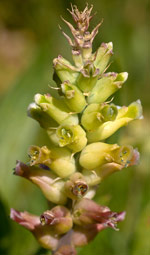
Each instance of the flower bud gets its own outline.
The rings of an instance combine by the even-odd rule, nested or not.
[[[70,114],[70,111],[66,104],[63,102],[65,101],[59,100],[48,95],[35,94],[35,102],[40,108],[41,106],[42,111],[46,113],[58,123],[61,124],[62,122],[70,124],[78,124],[78,116],[75,114]]]
[[[111,121],[107,121],[102,124],[97,128],[95,130],[91,130],[87,133],[87,137],[89,142],[95,142],[103,140],[107,138],[117,131],[120,128],[126,125],[133,120],[142,118],[142,108],[141,103],[138,99],[136,102],[134,102],[127,107],[124,106],[120,108],[118,106],[118,113],[115,120]]]
[[[59,146],[62,147],[66,146],[70,149],[75,153],[80,151],[86,146],[87,142],[86,134],[84,130],[82,129],[80,125],[62,125],[60,126],[59,126],[56,132],[57,135],[59,139]]]
[[[20,212],[13,209],[11,209],[10,218],[26,228],[26,229],[30,230],[41,246],[46,249],[54,250],[57,248],[59,239],[58,238],[53,232],[52,232],[50,227],[46,225],[44,226],[40,224],[40,217],[37,216],[29,213],[27,212]]]
[[[64,182],[63,180],[59,180],[55,181],[57,177],[56,175],[47,170],[41,169],[37,167],[33,166],[29,166],[19,161],[17,161],[16,167],[14,170],[14,174],[20,176],[21,176],[29,180],[33,183],[37,185],[41,190],[46,198],[50,201],[57,204],[65,204],[67,200],[67,198],[64,189]]]
[[[81,69],[80,73],[77,79],[76,83],[80,90],[81,90],[86,93],[92,90],[96,83],[98,79],[99,75],[99,69],[96,69],[93,65],[92,63],[88,63],[83,69]]]
[[[82,197],[86,194],[88,190],[88,186],[85,180],[83,175],[80,173],[78,172],[71,175],[70,179],[66,181],[65,186],[65,190],[68,197],[70,197],[70,198],[75,200]]]
[[[106,74],[102,76],[102,78],[98,80],[95,86],[90,93],[88,98],[88,102],[89,104],[94,103],[101,103],[107,100],[108,98],[109,97],[119,89],[122,87],[123,83],[127,80],[128,76],[128,73],[126,72],[122,72],[124,73],[118,73],[120,74],[114,73],[106,73]]]
[[[51,154],[52,162],[50,167],[56,174],[62,178],[65,178],[69,176],[75,172],[76,170],[75,160],[71,152],[66,148],[58,148],[56,147],[51,149]]]
[[[111,155],[113,150],[115,150],[120,147],[116,144],[108,144],[100,142],[96,142],[98,143],[93,143],[86,146],[82,151],[80,155],[79,161],[80,165],[86,169],[92,170],[98,167],[99,166],[104,164],[110,161],[112,161],[112,157]]]
[[[30,163],[31,166],[36,165],[38,165],[45,168],[53,170],[56,174],[62,178],[65,178],[69,176],[76,171],[75,161],[70,151],[64,148],[59,148],[51,146],[52,147],[50,151],[46,146],[41,147],[41,148],[37,146],[31,146],[28,153],[30,158],[31,158]]]
[[[51,118],[48,114],[41,109],[41,107],[40,107],[34,103],[31,103],[28,108],[27,112],[28,116],[34,119],[39,122],[40,126],[43,128],[48,129],[50,127],[57,127],[58,125],[56,121]]]
[[[48,225],[52,231],[53,233],[58,234],[62,234],[66,233],[71,229],[73,224],[72,219],[70,212],[66,207],[62,206],[57,206],[49,210],[45,211],[40,217],[41,224],[44,226],[44,225]]]
[[[85,98],[85,97],[81,91],[74,85],[71,84],[67,81],[65,81],[61,86],[62,92],[65,97],[64,101],[71,111],[79,113],[84,109],[87,104]]]
[[[73,220],[75,224],[80,225],[84,225],[100,223],[101,224],[105,226],[103,227],[110,227],[116,230],[118,230],[117,227],[117,222],[124,220],[125,216],[125,212],[115,213],[117,212],[112,212],[109,208],[105,206],[101,206],[97,204],[92,200],[83,198],[83,199],[80,200],[75,204],[73,214]]]
[[[110,58],[113,54],[113,46],[112,42],[108,42],[110,43],[102,43],[100,47],[98,49],[96,53],[94,54],[95,56],[94,66],[100,70],[100,74],[102,74],[105,70],[110,59]]]
[[[86,146],[82,152],[79,159],[80,165],[86,169],[90,170],[94,170],[100,178],[104,178],[108,174],[118,169],[118,170],[124,168],[122,167],[127,167],[132,165],[136,165],[139,159],[139,152],[131,146],[128,145],[124,146],[119,146],[116,144],[108,144],[99,142],[97,143],[93,143]],[[109,165],[107,164],[109,163],[116,163],[120,165],[121,166],[113,165],[115,164]],[[108,170],[105,169],[108,167]]]
[[[58,57],[53,60],[54,69],[56,73],[61,81],[61,82],[65,82],[63,81],[70,80],[68,81],[72,84],[75,84],[78,74],[78,69],[72,65],[71,64],[70,62],[65,59],[61,56],[59,55]]]
[[[91,131],[96,129],[105,122],[109,121],[113,121],[116,119],[118,112],[118,111],[117,107],[113,104],[107,105],[109,104],[103,103],[101,104],[92,104],[88,105],[86,109],[84,111],[81,118],[81,122],[83,126],[86,130]]]

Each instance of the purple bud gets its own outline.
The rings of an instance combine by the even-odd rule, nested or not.
[[[29,213],[27,212],[20,212],[16,210],[12,209],[11,208],[10,218],[26,228],[26,229],[30,230],[42,247],[46,248],[47,249],[55,250],[57,248],[59,239],[56,236],[51,230],[49,227],[50,226],[42,226],[40,223],[40,217],[37,216]]]
[[[72,219],[70,212],[66,207],[62,206],[57,206],[53,208],[51,209],[53,210],[48,210],[45,212],[40,216],[40,220],[42,225],[49,225],[53,231],[54,232],[57,234],[63,234],[67,232],[71,229],[73,224]]]
[[[73,215],[74,217],[73,219],[75,224],[80,225],[96,224],[99,223],[103,225],[105,227],[103,228],[110,227],[116,230],[117,230],[116,225],[117,227],[117,222],[124,220],[125,216],[125,212],[115,213],[117,212],[112,212],[109,208],[105,206],[101,206],[97,204],[93,201],[89,199],[84,198],[75,204]]]
[[[63,245],[53,254],[56,255],[76,255],[77,253],[75,249],[72,245]]]

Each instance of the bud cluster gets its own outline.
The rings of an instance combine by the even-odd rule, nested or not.
[[[92,18],[91,13],[93,6],[90,8],[86,7],[81,13],[76,6],[72,6],[70,12],[77,27],[75,27],[64,19],[63,20],[70,28],[73,38],[72,40],[66,33],[62,31],[72,48],[72,56],[74,65],[60,55],[53,60],[54,72],[53,77],[57,87],[58,93],[57,99],[49,94],[36,94],[34,98],[34,103],[31,103],[28,108],[28,116],[38,121],[41,127],[46,131],[50,141],[48,146],[30,146],[28,152],[29,160],[26,164],[18,160],[13,174],[26,178],[40,188],[47,200],[55,204],[54,207],[44,212],[39,216],[33,215],[27,212],[21,212],[11,209],[11,218],[18,223],[31,231],[42,247],[52,250],[55,255],[72,255],[76,254],[75,248],[83,246],[92,240],[99,232],[108,227],[118,230],[117,225],[118,222],[124,220],[125,212],[112,212],[108,207],[99,205],[92,200],[96,192],[97,185],[101,183],[104,179],[113,173],[121,170],[132,165],[137,165],[139,158],[139,154],[138,150],[129,145],[107,144],[104,140],[112,135],[120,128],[126,125],[133,120],[142,118],[142,109],[140,100],[135,101],[128,106],[117,106],[108,98],[122,87],[128,76],[127,72],[118,73],[110,72],[106,72],[109,65],[109,60],[113,53],[113,46],[112,42],[106,43],[102,43],[96,52],[92,53],[92,44],[95,37],[101,24],[100,22],[90,33],[88,30],[90,21]]]

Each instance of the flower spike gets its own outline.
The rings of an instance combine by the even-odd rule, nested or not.
[[[125,211],[117,212],[113,211],[107,206],[98,204],[92,200],[96,193],[98,185],[113,173],[123,171],[128,167],[138,164],[140,156],[138,149],[134,148],[130,145],[120,145],[116,143],[112,144],[104,141],[116,132],[122,127],[125,126],[133,120],[142,119],[142,108],[140,100],[135,101],[128,106],[119,106],[114,104],[113,98],[113,94],[122,88],[128,77],[128,73],[108,71],[111,65],[111,57],[113,54],[113,42],[106,43],[102,42],[99,48],[93,53],[92,45],[95,38],[103,21],[99,22],[93,29],[89,29],[91,20],[95,14],[92,14],[93,6],[86,5],[84,11],[79,11],[76,5],[71,5],[71,10],[67,9],[73,18],[73,25],[62,17],[61,18],[71,31],[71,37],[64,32],[60,25],[59,28],[71,47],[71,51],[73,63],[60,55],[53,60],[53,78],[55,85],[49,85],[50,93],[42,95],[37,92],[34,98],[34,102],[29,105],[27,112],[29,117],[37,121],[47,134],[47,144],[40,147],[36,145],[30,146],[28,151],[29,161],[25,164],[18,160],[13,174],[27,179],[39,187],[47,200],[54,204],[39,216],[34,215],[27,212],[22,212],[12,209],[10,215],[11,219],[28,229],[35,237],[42,247],[51,250],[53,255],[77,255],[76,248],[85,246],[96,237],[98,233],[107,228],[119,230],[117,224],[125,219]],[[55,96],[53,96],[55,89]]]

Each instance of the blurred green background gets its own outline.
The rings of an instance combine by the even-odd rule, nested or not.
[[[49,92],[48,84],[53,84],[52,77],[52,59],[60,54],[70,60],[69,47],[58,28],[59,23],[64,30],[69,31],[60,18],[60,14],[71,23],[71,17],[65,9],[70,8],[70,3],[78,5],[80,11],[85,7],[86,1],[80,0],[76,1],[60,0],[55,1],[47,0],[0,0],[0,117],[0,191],[0,255],[35,255],[52,254],[40,248],[30,233],[9,219],[9,213],[10,207],[20,210],[26,210],[32,213],[40,214],[49,207],[39,189],[26,180],[12,175],[16,159],[27,161],[27,150],[30,144],[43,145],[47,143],[47,137],[42,129],[31,119],[26,116],[26,110],[28,105],[33,99],[35,93]],[[140,98],[144,109],[144,120],[135,122],[127,127],[123,128],[110,138],[108,142],[115,142],[129,144],[139,148],[141,155],[141,160],[138,166],[126,169],[110,177],[100,185],[95,200],[100,203],[108,206],[115,211],[127,210],[126,221],[119,224],[121,232],[116,232],[110,229],[105,230],[98,235],[94,241],[84,248],[79,249],[79,255],[150,255],[150,167],[150,97],[148,55],[148,21],[150,5],[147,0],[89,0],[88,4],[94,4],[94,10],[97,14],[91,23],[91,29],[104,17],[104,22],[94,42],[94,50],[103,42],[113,41],[114,47],[114,58],[109,70],[118,72],[126,71],[130,74],[128,80],[122,89],[115,94],[114,102],[121,105],[130,103]]]

